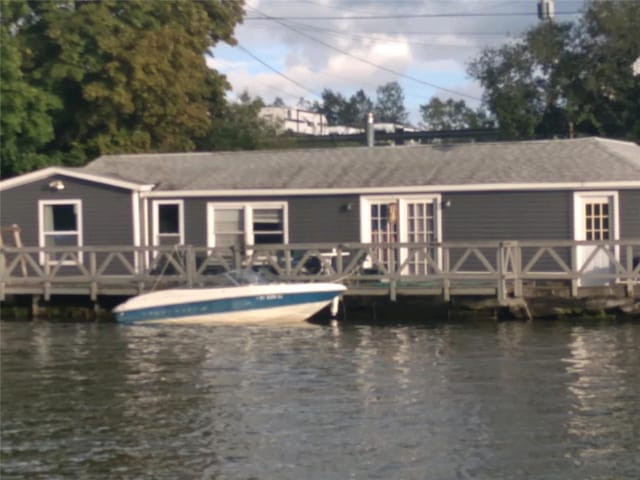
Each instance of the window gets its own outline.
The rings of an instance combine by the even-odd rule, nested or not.
[[[63,200],[59,201],[39,201],[39,235],[41,247],[75,247],[82,246],[82,227],[81,200]],[[82,262],[82,254],[74,250],[67,252],[43,252],[40,256],[41,263],[45,263],[46,254],[50,263],[74,264]]]
[[[253,233],[253,244],[280,244],[284,243],[283,208],[254,208],[252,221]]]
[[[168,245],[176,245],[184,243],[184,238],[183,201],[155,201],[153,204],[153,244],[157,246]]]
[[[218,208],[215,210],[213,231],[215,234],[215,246],[222,247],[229,247],[235,245],[242,245],[244,241],[244,208]]]
[[[260,204],[208,204],[208,222],[209,226],[208,245],[214,247],[220,247],[241,246],[263,244],[284,244],[288,242],[286,231],[286,203],[262,203]]]
[[[609,240],[610,236],[609,217],[609,202],[593,202],[585,203],[585,239],[589,241],[596,241]]]

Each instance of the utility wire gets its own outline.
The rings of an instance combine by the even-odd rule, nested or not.
[[[236,47],[243,51],[252,58],[264,66],[280,76],[285,79],[317,98],[321,98],[321,96],[306,87],[300,83],[281,72],[270,65],[258,57],[250,51],[244,47],[239,44],[236,44]]]
[[[319,28],[314,26],[296,22],[290,22],[290,25],[294,25],[310,31],[319,32],[323,32],[328,35],[381,42],[416,45],[428,47],[437,47],[463,48],[468,49],[471,45],[458,43],[446,43],[442,42],[432,43],[428,43],[423,41],[409,40],[400,40],[388,37],[391,35],[403,36],[402,32],[392,33],[388,33],[374,32],[370,33],[348,32],[340,30],[325,28]],[[447,33],[432,34],[432,35],[449,36]],[[497,34],[500,36],[508,36],[505,34]],[[479,44],[476,48],[483,48]]]
[[[531,16],[537,16],[537,12],[517,12],[509,13],[505,12],[481,13],[434,13],[412,14],[366,15],[336,16],[269,16],[251,8],[262,15],[262,17],[244,17],[248,21],[262,21],[266,20],[279,21],[299,20],[312,21],[354,20],[377,20],[400,19],[433,18],[496,17]],[[582,12],[576,11],[555,11],[554,15],[559,16],[580,14]]]
[[[297,29],[274,17],[270,17],[267,15],[252,7],[246,7],[261,15],[264,15],[266,19],[272,20],[282,26],[292,31],[313,41],[342,54],[360,61],[373,67],[393,74],[399,77],[414,81],[423,85],[477,101],[481,101],[481,99],[477,97],[441,86],[397,71],[372,62],[366,59],[352,54],[347,51],[325,42],[315,37]]]

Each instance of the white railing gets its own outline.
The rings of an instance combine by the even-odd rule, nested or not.
[[[9,294],[22,294],[42,295],[47,298],[54,294],[81,294],[96,299],[98,295],[131,295],[151,289],[173,286],[206,284],[211,274],[244,267],[261,268],[286,281],[316,281],[320,279],[343,282],[352,293],[387,289],[393,299],[399,289],[427,294],[441,293],[447,301],[451,295],[474,292],[495,293],[500,301],[524,295],[524,286],[536,282],[564,282],[569,286],[571,295],[577,296],[581,287],[599,285],[624,285],[627,295],[633,296],[640,280],[640,239],[604,242],[550,241],[456,242],[414,244],[390,243],[329,243],[274,245],[256,245],[249,248],[221,249],[187,246],[141,248],[125,246],[40,248],[0,246],[0,300]]]

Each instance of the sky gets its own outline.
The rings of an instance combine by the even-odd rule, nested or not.
[[[252,96],[259,96],[269,105],[279,96],[289,107],[298,107],[301,98],[309,102],[320,101],[322,90],[330,89],[348,98],[361,88],[375,102],[376,88],[394,80],[402,86],[410,123],[419,126],[421,105],[428,103],[431,97],[462,99],[474,109],[480,106],[482,87],[467,75],[468,64],[487,48],[498,47],[517,38],[525,31],[540,22],[537,15],[537,0],[246,0],[244,21],[235,29],[236,47],[220,43],[213,49],[207,63],[227,77],[232,86],[227,98],[233,100],[245,90]],[[585,6],[585,0],[554,0],[555,21],[574,21]]]

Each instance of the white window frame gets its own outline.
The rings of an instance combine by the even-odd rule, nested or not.
[[[360,239],[361,243],[371,243],[371,205],[377,203],[398,203],[398,243],[408,243],[408,229],[407,206],[409,203],[418,202],[433,203],[435,219],[434,225],[436,230],[435,235],[435,239],[436,243],[442,243],[442,199],[440,194],[413,194],[409,195],[396,195],[364,196],[360,198]],[[404,262],[408,253],[405,249],[401,249],[400,256],[400,263]],[[438,247],[436,261],[442,266],[442,251]]]
[[[83,227],[82,200],[78,199],[57,199],[55,200],[38,200],[38,224],[39,246],[43,249],[46,245],[46,237],[54,232],[45,232],[44,223],[44,216],[45,207],[59,205],[73,205],[76,215],[76,231],[66,231],[55,233],[57,235],[77,235],[77,247],[83,247]],[[61,262],[54,259],[49,260],[49,265],[75,265],[83,263],[83,252],[79,251],[77,257],[77,262],[70,260],[65,260]],[[40,264],[44,265],[46,262],[46,252],[40,252],[39,257]]]
[[[180,199],[178,200],[152,200],[152,246],[160,246],[159,239],[161,235],[159,231],[160,224],[159,213],[159,207],[163,205],[178,205],[178,211],[179,245],[184,245],[185,241],[184,207],[184,201]]]
[[[611,212],[609,212],[609,229],[610,233],[609,237],[609,241],[614,241],[619,240],[619,196],[618,191],[585,191],[583,192],[574,192],[573,198],[574,214],[574,240],[579,241],[586,239],[586,232],[584,227],[585,221],[585,215],[583,209],[583,201],[591,199],[596,200],[607,198],[611,198]]]
[[[285,244],[289,244],[288,207],[287,202],[207,202],[207,248],[216,248],[214,227],[215,225],[215,209],[243,209],[244,213],[244,238],[245,246],[250,246],[254,245],[253,215],[253,211],[257,209],[281,209],[283,217],[283,239]]]

